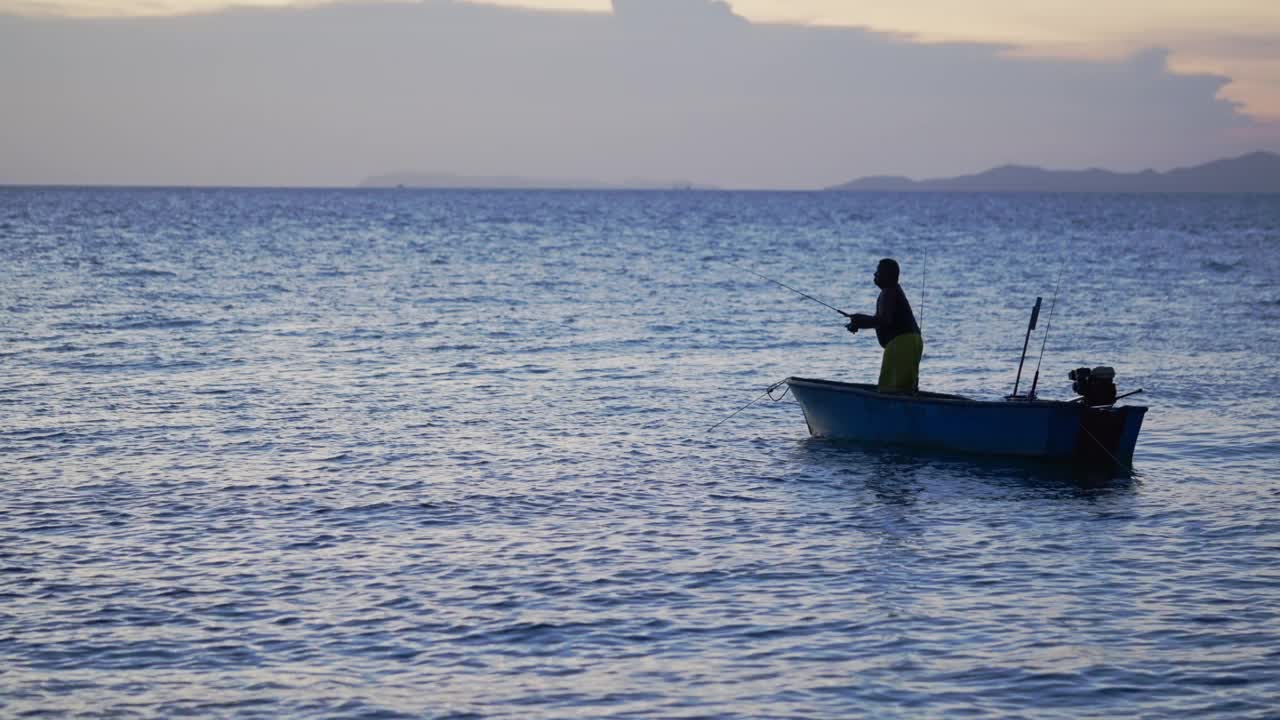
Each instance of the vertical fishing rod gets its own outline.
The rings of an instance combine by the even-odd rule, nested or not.
[[[1020,380],[1020,376],[1022,371],[1030,335],[1036,326],[1042,302],[1042,298],[1038,296],[1035,302],[1024,341],[1024,345],[1014,386],[1013,394],[1005,399],[1018,399],[1017,392]]]
[[[1031,389],[1029,393],[1029,398],[1034,399],[1038,383],[1038,379],[1048,337],[1051,330],[1053,317],[1062,277],[1066,267],[1066,259],[1065,256],[1055,284],[1055,290],[1047,323],[1046,332],[1042,341],[1042,345]]]
[[[738,267],[742,270],[786,289],[814,302],[822,305],[846,317],[853,318],[852,314],[848,313],[810,295],[800,291],[781,282],[744,267]]]
[[[922,281],[920,301],[920,311],[918,327],[922,338],[923,334],[925,311],[925,297],[927,286],[927,248],[922,246]],[[914,390],[919,393],[919,378],[917,373]]]
[[[922,281],[920,301],[920,310],[918,326],[921,331],[923,331],[925,310],[925,295],[927,287],[927,249],[922,249]]]

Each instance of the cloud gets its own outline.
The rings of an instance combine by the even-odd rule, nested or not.
[[[970,0],[960,13],[952,0],[900,0],[890,3],[859,3],[837,0],[621,0],[621,15],[656,18],[678,11],[684,23],[705,21],[716,15],[740,17],[756,24],[783,23],[863,28],[927,43],[973,43],[1005,46],[1010,54],[1059,58],[1116,60],[1155,46],[1170,50],[1170,68],[1176,72],[1221,74],[1232,79],[1221,91],[1224,98],[1239,104],[1242,111],[1261,119],[1280,121],[1280,54],[1258,57],[1243,49],[1251,45],[1274,47],[1280,40],[1280,4],[1245,0],[1065,0]],[[0,11],[27,15],[136,16],[202,13],[238,6],[316,5],[330,0],[0,0]],[[505,7],[564,12],[619,13],[612,0],[457,0]]]
[[[0,18],[0,95],[6,98],[5,132],[0,135],[0,182],[70,182],[321,185],[358,183],[365,175],[401,170],[464,175],[675,179],[732,187],[818,187],[861,175],[888,173],[931,176],[973,171],[1010,160],[1058,167],[1167,168],[1250,150],[1275,136],[1217,96],[1227,79],[1211,74],[1181,76],[1169,73],[1167,51],[1154,50],[1117,60],[1070,61],[1006,56],[1007,46],[950,43],[921,46],[863,29],[752,24],[719,3],[688,0],[640,9],[640,15],[534,12],[429,0],[418,4],[331,5],[299,9],[239,9],[204,15],[100,20]]]
[[[735,10],[755,22],[796,22],[863,27],[879,31],[903,33],[920,42],[965,42],[1002,44],[1021,55],[1081,59],[1119,59],[1152,47],[1168,48],[1171,69],[1192,74],[1210,72],[1232,78],[1223,89],[1223,96],[1240,104],[1243,110],[1260,118],[1280,119],[1280,53],[1273,50],[1280,41],[1280,3],[1245,0],[1221,0],[1211,3],[1194,0],[1038,0],[1032,4],[1021,0],[970,0],[959,13],[952,0],[900,0],[890,3],[853,3],[840,0],[734,0]],[[1248,48],[1270,48],[1266,59],[1252,55]]]
[[[899,0],[889,3],[857,3],[846,0],[731,0],[732,11],[754,23],[792,23],[863,28],[910,38],[921,43],[976,43],[1006,46],[1011,54],[1068,59],[1120,59],[1152,47],[1168,48],[1174,72],[1220,74],[1232,79],[1222,89],[1223,98],[1239,103],[1243,112],[1280,121],[1280,26],[1280,4],[1247,0],[1100,0],[969,0],[959,12],[953,0]],[[608,11],[608,0],[475,0],[533,7]]]
[[[690,27],[713,27],[746,23],[743,18],[735,14],[729,4],[720,0],[612,0],[611,9],[614,16],[620,21],[627,24],[641,24],[673,30],[686,29]]]

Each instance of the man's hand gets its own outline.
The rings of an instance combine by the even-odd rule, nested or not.
[[[866,329],[874,326],[874,317],[859,313],[853,313],[850,317],[849,321],[846,327],[850,332],[856,332],[857,329]]]
[[[848,331],[853,334],[857,333],[858,329],[855,325],[853,320],[851,319],[845,326]]]

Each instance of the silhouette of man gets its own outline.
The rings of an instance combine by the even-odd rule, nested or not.
[[[886,258],[879,261],[873,278],[876,285],[881,288],[874,315],[853,314],[846,327],[852,334],[861,329],[875,329],[879,343],[884,350],[878,385],[880,392],[913,392],[917,390],[919,365],[923,350],[923,339],[907,298],[899,283],[900,270],[896,261]]]

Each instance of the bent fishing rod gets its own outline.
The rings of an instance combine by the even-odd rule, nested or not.
[[[853,315],[837,308],[808,294],[794,288],[779,281],[766,276],[748,268],[738,266],[734,265],[739,269],[752,274],[762,279],[775,284],[799,295],[807,299],[822,305],[848,318],[852,319]]]

